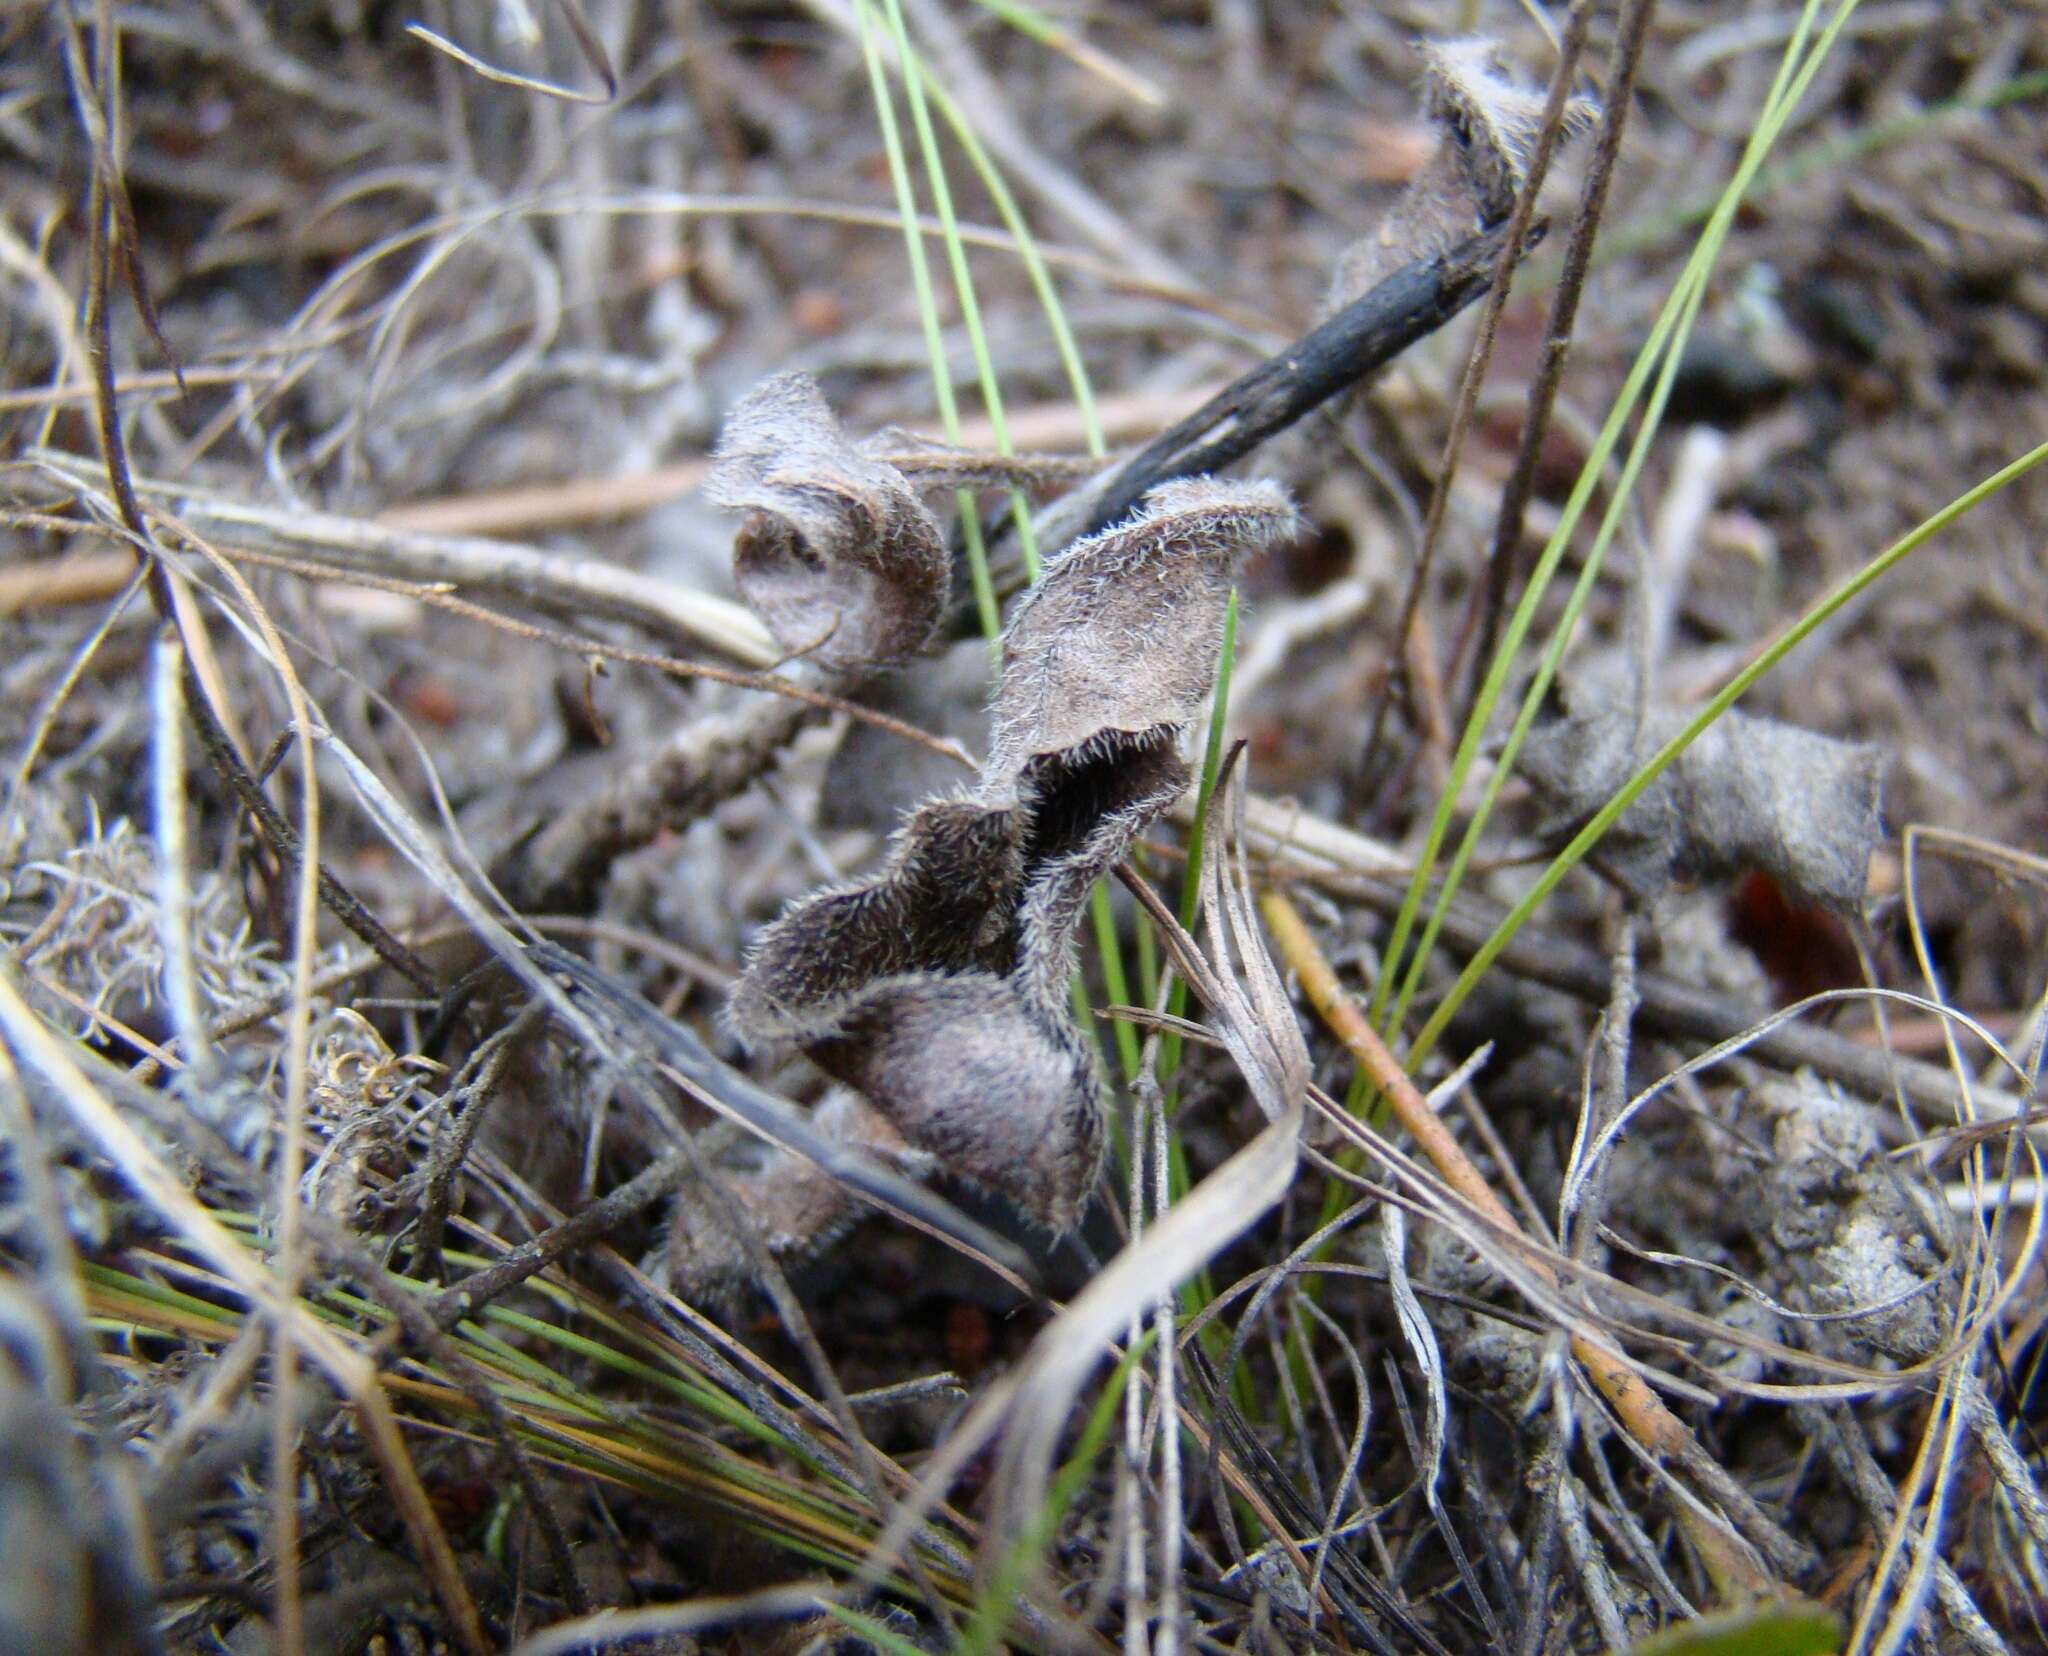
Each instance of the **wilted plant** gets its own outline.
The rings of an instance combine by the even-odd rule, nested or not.
[[[1000,1192],[1038,1222],[1056,1230],[1072,1225],[1099,1168],[1106,1115],[1096,1053],[1068,1009],[1076,924],[1091,887],[1192,779],[1181,741],[1210,693],[1229,589],[1244,556],[1294,533],[1295,511],[1276,486],[1196,480],[1157,488],[1130,521],[1075,543],[1049,566],[1004,633],[989,757],[971,794],[930,799],[910,814],[876,876],[804,899],[758,938],[729,1010],[734,1029],[757,1048],[800,1048],[836,1079],[857,1090],[906,1141],[950,1173]],[[899,473],[867,459],[858,498],[845,484],[856,468],[849,447],[796,446],[822,463],[813,477],[779,461],[773,491],[740,480],[759,476],[762,422],[792,410],[815,432],[823,407],[814,390],[784,377],[749,399],[720,449],[720,498],[765,506],[740,531],[735,561],[759,565],[766,548],[796,564],[804,623],[817,619],[835,570],[880,570],[929,526]],[[900,592],[883,579],[839,590],[895,619],[840,612],[837,636],[910,640],[930,627],[911,615],[944,595],[914,557]],[[679,1218],[672,1266],[686,1276],[705,1250],[687,1213]],[[785,1248],[805,1240],[781,1224],[773,1232]]]
[[[1698,738],[1621,815],[1601,842],[1597,861],[1639,897],[1656,896],[1677,879],[1714,878],[1758,867],[1787,888],[1847,916],[1861,912],[1870,859],[1885,838],[1880,811],[1880,751],[1731,710]],[[1676,708],[1638,709],[1621,674],[1596,670],[1558,683],[1547,716],[1531,729],[1520,763],[1550,813],[1544,831],[1562,834],[1575,829],[1609,800],[1645,760],[1684,727],[1690,715]]]
[[[937,522],[899,471],[844,437],[813,380],[802,374],[784,374],[763,382],[737,404],[723,426],[706,492],[718,504],[751,512],[734,539],[733,570],[740,591],[784,648],[829,671],[868,671],[898,663],[926,643],[943,613],[950,582],[950,559]]]

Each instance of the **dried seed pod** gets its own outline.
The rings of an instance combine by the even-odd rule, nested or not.
[[[1478,225],[1506,219],[1522,186],[1541,128],[1547,98],[1542,91],[1522,88],[1507,78],[1497,42],[1481,36],[1429,44],[1425,49],[1427,110],[1444,130],[1447,148],[1453,150],[1459,177],[1469,184]],[[1568,98],[1563,109],[1564,137],[1576,136],[1590,125],[1598,110],[1592,99]]]
[[[938,523],[900,472],[846,437],[812,379],[790,372],[765,380],[746,395],[723,423],[705,494],[718,505],[750,511],[735,539],[734,566],[738,588],[784,647],[833,672],[862,672],[890,666],[925,645],[943,613],[950,583],[950,560]]]
[[[1675,879],[1723,877],[1751,867],[1763,868],[1784,885],[1847,915],[1861,910],[1871,856],[1884,839],[1879,800],[1883,758],[1878,750],[1730,710],[1698,737],[1618,819],[1598,851],[1603,864],[1639,896],[1655,896]],[[1652,708],[1637,717],[1623,675],[1609,669],[1559,683],[1550,715],[1532,728],[1518,763],[1548,809],[1547,832],[1573,828],[1601,807],[1640,765],[1689,722],[1683,709]]]
[[[1100,1161],[1105,1103],[1093,1049],[1073,1024],[1067,993],[1076,923],[1090,887],[1189,782],[1181,738],[1211,691],[1228,587],[1244,555],[1293,533],[1296,513],[1275,485],[1197,480],[1156,489],[1132,520],[1079,542],[1053,563],[1008,630],[993,717],[993,752],[974,798],[932,800],[913,813],[880,871],[864,882],[807,897],[761,934],[728,1010],[734,1029],[751,1044],[800,1046],[831,1075],[857,1088],[914,1144],[956,1175],[1000,1192],[1040,1223],[1062,1230],[1075,1221]]]

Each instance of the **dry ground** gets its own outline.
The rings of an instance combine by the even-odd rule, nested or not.
[[[2048,469],[1993,496],[1818,630],[1742,706],[1875,753],[1884,837],[1856,918],[1805,903],[1781,860],[1732,855],[1648,893],[1573,873],[1454,1018],[1421,1086],[1488,1042],[1485,1066],[1434,1102],[1472,1172],[1544,1251],[1519,1253],[1424,1162],[1311,1161],[1180,1302],[1241,1288],[1174,1364],[1185,1431],[1158,1430],[1158,1359],[1049,1530],[1038,1574],[1007,1577],[1018,1426],[960,1465],[909,1566],[845,1586],[914,1477],[1054,1346],[1055,1305],[899,1218],[870,1215],[773,1284],[664,1282],[665,1204],[709,1201],[679,1144],[754,1176],[702,1102],[738,1075],[811,1106],[820,1071],[749,1054],[720,1016],[753,939],[804,892],[870,872],[903,807],[969,774],[898,731],[658,662],[759,673],[779,652],[732,596],[733,519],[700,490],[721,421],[764,376],[807,371],[851,433],[937,428],[927,354],[853,12],[837,4],[427,5],[419,20],[582,101],[491,80],[405,30],[415,12],[366,0],[101,5],[0,7],[0,913],[7,1058],[0,1061],[0,1647],[38,1651],[505,1648],[586,1611],[764,1594],[647,1649],[865,1649],[818,1606],[831,1591],[917,1649],[971,1645],[939,1615],[997,1582],[1023,1648],[1592,1651],[1768,1588],[1839,1612],[1841,1649],[2048,1648],[2036,1167],[2023,1132],[1954,1133],[2037,1092],[2048,965]],[[2048,17],[2028,4],[1860,7],[1735,222],[1571,662],[1637,661],[1636,692],[1689,711],[1830,586],[2048,433]],[[1481,29],[1539,92],[1557,57],[1520,4],[1061,5],[1100,62],[1052,50],[957,0],[906,0],[930,74],[965,107],[1037,232],[1116,446],[1139,444],[1315,322],[1337,265],[1430,157],[1416,42]],[[1308,921],[1280,964],[1367,999],[1493,626],[1486,561],[1594,142],[1564,147],[1540,198],[1550,233],[1516,275],[1403,646],[1399,639],[1477,311],[1237,468],[1284,484],[1307,527],[1247,566],[1230,723],[1253,795],[1247,871]],[[1797,7],[1657,4],[1508,589],[1515,596],[1753,124]],[[999,228],[971,256],[989,347],[1020,447],[1077,454],[1086,432],[1028,276]],[[942,1196],[1034,1258],[1045,1295],[1070,1300],[1118,1250],[1147,1089],[1121,1086],[1104,1198],[1069,1241],[943,1175]],[[1560,840],[1555,802],[1511,778],[1406,1033]],[[984,754],[988,660],[964,608],[918,663],[849,695]],[[1919,1006],[1844,995],[1801,1018],[1809,1046],[1766,1045],[1659,1091],[1586,1183],[1582,1125],[1792,1001],[1870,983],[1969,1013],[1976,1035]],[[1199,1180],[1266,1124],[1238,1053],[1188,1044],[1172,1146]],[[635,1069],[633,1024],[499,968],[518,933],[570,947],[685,1033]],[[1614,1326],[1668,1404],[1659,1454],[1561,1331]],[[1355,1063],[1312,993],[1299,1018],[1314,1079],[1342,1099]],[[936,242],[946,354],[980,445],[974,361]],[[1185,826],[1161,818],[1137,862],[1175,907]],[[427,1300],[541,1235],[545,1273]],[[1582,87],[1610,85],[1619,7],[1592,5]],[[110,480],[94,357],[103,324],[125,457]],[[1299,1266],[1334,1189],[1361,1197],[1316,1275]],[[1002,219],[956,154],[962,220]],[[1760,762],[1801,799],[1821,783],[1774,748]],[[607,788],[634,802],[608,837],[583,831]],[[298,876],[304,839],[333,883],[316,912]],[[1134,974],[1141,916],[1121,895],[1112,914]],[[1041,1422],[1067,1457],[1087,1410]],[[299,697],[330,740],[290,742]],[[1546,600],[1517,686],[1563,607]]]

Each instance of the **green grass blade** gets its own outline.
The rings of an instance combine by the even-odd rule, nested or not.
[[[920,228],[915,193],[878,40],[878,24],[864,0],[857,0],[854,11],[903,230],[918,309],[926,342],[936,404],[947,440],[958,444],[961,429],[957,403],[946,358],[936,295]],[[957,497],[978,615],[984,634],[992,641],[1000,636],[1001,622],[973,491],[961,488]],[[948,221],[949,241],[958,241],[957,224]]]
[[[1083,426],[1088,453],[1100,457],[1108,452],[1089,376],[1048,267],[1012,192],[954,98],[924,75],[925,86],[993,202],[1001,220],[1012,237],[1047,322]]]
[[[1109,56],[1023,0],[976,0],[977,4],[1026,37],[1068,57],[1074,63],[1131,98],[1154,108],[1164,108],[1166,96],[1150,81]]]
[[[1505,947],[1572,868],[1576,867],[1625,810],[1678,756],[1798,645],[1941,530],[2048,458],[2048,442],[2018,458],[1931,516],[1861,569],[1840,582],[1707,702],[1689,723],[1653,755],[1563,849],[1470,960],[1444,1000],[1420,1030],[1410,1050],[1410,1062],[1418,1062],[1429,1053],[1456,1012]]]
[[[910,40],[900,0],[884,0],[899,60],[902,80],[948,258],[961,315],[975,359],[984,405],[999,454],[1013,453],[997,376],[987,339],[944,164],[925,97],[927,76]],[[1013,487],[1010,492],[1013,516],[1028,577],[1035,584],[1039,574],[1040,562],[1029,507],[1020,489]]]
[[[1238,591],[1233,587],[1227,601],[1210,719],[1194,814],[1187,839],[1187,856],[1178,915],[1183,928],[1193,930],[1199,901],[1206,819],[1219,777],[1235,653],[1239,608]],[[1182,1045],[1179,1035],[1166,1031],[1160,1039],[1159,1076],[1162,1087],[1168,1083],[1178,1066]],[[1167,1010],[1174,1016],[1183,1016],[1187,1005],[1186,980],[1176,979],[1170,992]]]
[[[1628,375],[1503,634],[1456,752],[1418,863],[1391,934],[1368,1013],[1383,1030],[1392,1031],[1400,1019],[1387,1015],[1395,983],[1403,984],[1398,1008],[1405,1014],[1446,906],[1461,877],[1514,757],[1514,747],[1504,752],[1437,898],[1437,908],[1411,963],[1406,950],[1471,769],[1524,642],[1600,477],[1651,375],[1663,367],[1659,392],[1668,394],[1670,374],[1725,237],[1757,171],[1852,12],[1857,0],[1846,0],[1802,59],[1820,1],[1809,0],[1789,41],[1751,140]],[[1655,418],[1646,418],[1579,585],[1567,618],[1574,621],[1594,578],[1656,426]],[[1570,632],[1561,626],[1546,658],[1553,672]],[[1549,678],[1541,671],[1524,704],[1531,717]],[[1351,1100],[1355,1109],[1370,1090],[1354,1083]],[[1661,414],[1662,394],[1653,407]]]

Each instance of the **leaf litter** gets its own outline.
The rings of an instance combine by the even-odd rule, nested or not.
[[[1284,891],[1361,1003],[1388,933],[1376,881],[1410,864],[1538,339],[1539,251],[1501,310],[1441,550],[1405,591],[1464,337],[1455,325],[1285,441],[1233,447],[1227,396],[1175,453],[1273,480],[1145,473],[903,429],[919,421],[900,249],[849,214],[871,155],[857,54],[823,21],[773,22],[810,57],[671,15],[596,4],[522,21],[452,57],[331,17],[80,16],[14,26],[0,155],[6,536],[23,606],[1,618],[0,1645],[48,1650],[591,1646],[579,1606],[703,1648],[857,1648],[829,1605],[926,1648],[1612,1649],[1764,1585],[1852,1649],[2028,1649],[2039,1637],[2039,1175],[2029,1114],[2044,1045],[2037,476],[2016,483],[1643,793],[1416,1076],[1518,1237],[1365,1122],[1340,1129],[1318,1089],[1343,1091],[1305,954],[1259,924]],[[1670,418],[1725,431],[1716,476],[1653,457],[1644,494],[1692,501],[1594,589],[1578,663],[1542,715],[1461,903],[1513,903],[1530,846],[1555,845],[1806,595],[2010,457],[2041,406],[2030,230],[2038,50],[2015,19],[1855,24],[1787,143],[1876,147],[1764,180],[1679,372]],[[1117,112],[1022,37],[907,5],[911,36],[984,105],[1103,384],[1182,391],[1241,374],[1300,419],[1287,342],[1324,315],[1469,253],[1524,191],[1552,52],[1519,13],[1420,48],[1402,21],[1358,8],[1090,26],[1187,95]],[[1759,41],[1706,8],[1660,7],[1569,367],[1532,475],[1534,527],[1618,378],[1685,239],[1664,182],[1729,158],[1768,75]],[[1740,874],[1832,912],[1882,1001],[1845,979],[1798,1012],[1775,1007],[1725,899]],[[1038,501],[1046,567],[1001,634],[962,643],[953,498]],[[1184,931],[1173,915],[1224,616],[1234,588],[1261,673],[1227,715],[1247,743],[1202,820]],[[975,255],[1004,388],[1083,435],[1043,354],[1028,283]],[[124,614],[70,609],[81,590],[60,557],[148,531],[158,576]],[[1914,1056],[1898,1089],[1788,1070],[1768,1021]],[[295,931],[301,756],[316,765],[329,919]],[[138,687],[173,628],[199,740],[170,744]],[[1145,1040],[1136,1074],[1105,1062],[1103,926]],[[1587,1374],[1610,1345],[1685,1435],[1649,1428]],[[1122,1451],[1067,1463],[1120,1353]],[[1674,1039],[1652,1015],[1671,985],[1715,986],[1706,1024]],[[1655,674],[1608,672],[1647,606],[1663,619]],[[569,115],[548,92],[619,68],[615,101]],[[972,766],[847,707],[963,734]],[[1560,139],[1593,120],[1615,63],[1565,97]],[[1577,152],[1560,145],[1538,216],[1572,212]],[[103,452],[91,352],[104,349],[121,441]],[[404,528],[421,502],[507,537]],[[89,177],[115,219],[96,239],[67,195]]]

